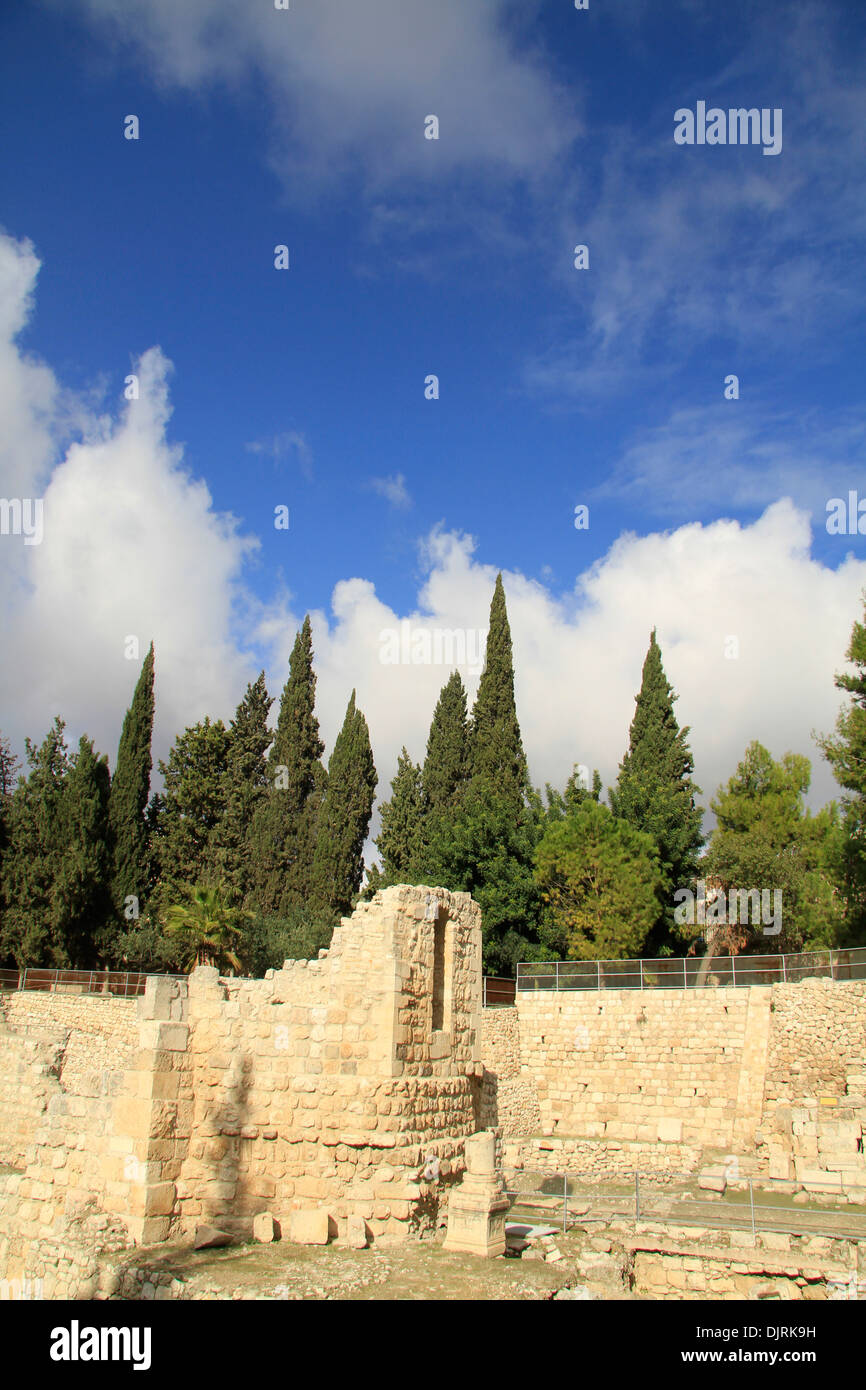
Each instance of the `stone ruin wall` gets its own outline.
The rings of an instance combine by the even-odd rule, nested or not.
[[[603,1171],[689,1173],[713,1156],[738,1156],[742,1172],[793,1182],[811,1191],[866,1196],[866,983],[814,979],[795,984],[692,990],[520,991],[515,1007],[486,1009],[482,1025],[485,1068],[481,1122],[502,1124],[507,1154],[529,1163],[566,1166],[589,1175]]]
[[[93,1250],[159,1242],[208,1221],[244,1235],[260,1210],[284,1225],[293,1210],[327,1209],[332,1234],[341,1234],[348,1216],[363,1218],[371,1235],[403,1235],[437,1219],[451,1184],[462,1176],[464,1138],[481,1128],[499,1126],[506,1155],[589,1174],[602,1171],[688,1172],[718,1153],[741,1155],[744,1171],[790,1181],[811,1191],[854,1194],[866,1183],[866,983],[812,981],[769,988],[519,994],[516,1007],[481,1009],[481,914],[467,894],[400,886],[379,894],[342,923],[319,961],[291,963],[260,981],[222,979],[212,970],[198,970],[188,981],[153,976],[141,1001],[28,992],[0,996],[0,1277],[45,1277],[57,1297],[88,1296],[99,1276]],[[443,1182],[429,1188],[419,1180],[428,1155],[438,1155]]]
[[[424,1218],[419,1173],[431,1153],[439,1157],[444,1178],[453,1180],[462,1170],[463,1139],[475,1131],[480,1055],[480,913],[468,894],[401,887],[359,907],[335,932],[329,950],[316,962],[291,962],[262,981],[226,981],[201,970],[190,980],[187,1053],[193,1102],[188,1153],[179,1169],[174,1213],[185,1230],[201,1219],[243,1228],[262,1209],[284,1222],[293,1208],[327,1205],[335,1235],[349,1215],[362,1216],[373,1234],[401,1235]]]
[[[463,1173],[463,1140],[476,1130],[480,1080],[481,949],[480,910],[467,894],[412,887],[386,889],[344,921],[316,962],[291,962],[260,981],[221,979],[215,970],[199,969],[188,981],[152,976],[140,1001],[19,993],[2,999],[0,1125],[4,1136],[0,1175],[0,1278],[47,1277],[57,1297],[88,1296],[97,1277],[96,1263],[82,1246],[155,1243],[212,1221],[237,1234],[249,1234],[254,1214],[266,1210],[283,1223],[294,1209],[327,1208],[332,1234],[339,1234],[348,1215],[362,1217],[371,1235],[402,1235],[436,1219],[449,1187]],[[430,1154],[438,1156],[443,1183],[429,1190],[417,1181]]]

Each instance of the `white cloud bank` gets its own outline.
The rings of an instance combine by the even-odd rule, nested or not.
[[[0,536],[0,596],[4,641],[0,681],[0,727],[20,751],[25,733],[40,740],[56,712],[67,718],[71,738],[86,730],[113,761],[122,718],[140,666],[123,658],[126,636],[155,641],[157,657],[157,755],[165,757],[175,733],[206,713],[229,719],[247,681],[265,663],[272,694],[278,697],[300,613],[280,594],[263,605],[247,588],[243,563],[256,544],[231,517],[215,511],[206,484],[184,471],[180,449],[167,440],[169,365],[157,347],[140,359],[141,399],[124,404],[116,419],[97,420],[64,454],[57,445],[61,388],[48,366],[25,359],[14,343],[29,313],[39,263],[29,245],[0,236],[0,450],[3,496],[30,495],[44,476],[44,541],[26,548],[21,536]],[[760,738],[777,756],[789,748],[813,755],[818,800],[833,794],[832,782],[811,741],[811,730],[829,730],[842,699],[833,686],[866,585],[866,563],[849,557],[834,571],[811,558],[809,516],[783,498],[751,526],[723,520],[640,537],[626,533],[580,577],[567,599],[507,568],[503,569],[514,643],[518,708],[533,779],[562,784],[574,761],[598,767],[608,784],[624,751],[650,629],[656,625],[669,678],[680,696],[677,716],[688,725],[705,802],[734,768],[750,739]],[[405,621],[433,632],[486,628],[496,568],[477,562],[472,538],[437,528],[421,546],[426,575],[414,613],[397,613],[379,599],[370,580],[350,577],[335,584],[330,613],[313,613],[320,719],[329,751],[353,686],[370,725],[382,796],[387,794],[401,744],[422,758],[433,705],[449,672],[447,666],[383,665],[381,634]],[[726,640],[739,642],[738,659],[725,658]]]

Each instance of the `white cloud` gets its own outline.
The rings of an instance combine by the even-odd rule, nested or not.
[[[534,782],[563,783],[574,761],[599,767],[606,784],[614,778],[626,744],[650,628],[656,625],[669,678],[679,694],[678,718],[688,724],[705,801],[733,770],[750,739],[760,738],[777,756],[790,748],[813,756],[817,801],[833,794],[833,782],[811,743],[811,730],[830,730],[842,698],[833,686],[866,585],[866,563],[849,557],[834,571],[811,558],[809,516],[783,499],[750,525],[723,520],[640,537],[625,534],[584,574],[566,599],[516,571],[503,573],[514,641],[518,709]],[[139,664],[122,657],[126,635],[155,640],[157,655],[157,753],[164,757],[177,731],[205,715],[229,717],[264,653],[271,692],[278,698],[300,614],[287,593],[256,601],[245,585],[244,564],[256,542],[240,534],[233,517],[215,512],[207,486],[184,471],[181,450],[165,438],[170,415],[167,361],[154,347],[139,361],[141,400],[127,404],[116,421],[95,422],[91,435],[68,449],[44,488],[46,533],[42,545],[24,548],[21,537],[0,537],[4,574],[13,578],[3,591],[4,656],[0,676],[3,731],[21,749],[24,733],[40,739],[56,712],[68,719],[72,736],[86,729],[112,758]],[[430,630],[486,629],[496,569],[475,559],[473,538],[437,527],[420,546],[424,575],[413,612],[397,612],[379,598],[370,580],[353,576],[334,585],[330,612],[312,614],[321,726],[330,753],[353,686],[370,726],[382,797],[386,795],[401,744],[422,759],[432,711],[448,667],[382,664],[381,632],[405,620]],[[27,248],[0,238],[0,281],[13,301],[0,308],[8,337],[0,345],[0,392],[21,428],[22,473],[51,455],[38,420],[60,388],[47,366],[24,362],[9,336],[21,325],[38,266]],[[738,638],[739,659],[725,659],[725,641]],[[466,676],[473,696],[478,677]]]
[[[184,472],[180,450],[165,441],[170,412],[167,378],[171,366],[155,347],[137,363],[141,399],[128,402],[118,421],[92,421],[88,438],[69,447],[44,487],[44,540],[26,548],[21,537],[2,536],[4,658],[0,670],[0,698],[4,731],[20,750],[25,734],[40,740],[56,712],[67,719],[73,738],[86,729],[113,762],[121,720],[141,663],[124,659],[124,638],[138,636],[142,658],[152,637],[157,650],[158,744],[163,752],[177,729],[207,713],[229,715],[248,664],[233,642],[233,619],[242,596],[238,581],[243,561],[254,542],[239,536],[232,518],[214,511],[207,485]],[[3,444],[11,461],[3,476],[24,483],[42,474],[56,449],[50,408],[61,392],[49,367],[26,361],[17,350],[13,338],[24,324],[39,263],[27,244],[0,237],[0,319],[7,330],[0,346],[0,396],[17,433]]]
[[[368,485],[370,489],[387,500],[390,505],[397,509],[408,509],[413,504],[405,484],[405,476],[401,473],[394,475],[370,478]]]
[[[370,185],[382,186],[406,175],[435,180],[439,173],[480,165],[533,179],[563,152],[577,131],[572,99],[543,70],[531,24],[533,4],[522,17],[504,0],[466,6],[461,0],[368,0],[293,0],[290,10],[276,11],[272,3],[245,5],[230,0],[79,0],[80,7],[97,28],[141,53],[162,83],[198,90],[224,84],[234,87],[255,79],[270,96],[273,162],[300,193],[353,176],[361,167]],[[424,139],[424,120],[431,113],[440,118],[440,140]],[[523,27],[517,40],[513,29],[519,20]]]

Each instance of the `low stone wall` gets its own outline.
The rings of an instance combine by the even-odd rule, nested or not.
[[[542,1125],[536,1082],[523,1063],[521,1055],[519,1018],[516,1007],[486,1008],[482,1013],[481,1036],[481,1052],[485,1065],[478,1118],[478,1128],[501,1126],[503,1132],[511,1136],[536,1134]]]
[[[33,1144],[51,1099],[61,1095],[84,1097],[107,1095],[128,1066],[137,1043],[136,1000],[29,991],[0,994],[0,1162],[21,1167],[26,1161],[27,1146]]]
[[[866,982],[835,982],[825,979],[810,979],[800,983],[774,985],[772,995],[772,1020],[764,1097],[765,1107],[780,1101],[797,1101],[803,1097],[840,1096],[845,1095],[847,1075],[866,1069]]]

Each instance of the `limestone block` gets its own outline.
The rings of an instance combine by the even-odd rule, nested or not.
[[[273,1216],[268,1212],[260,1212],[254,1217],[253,1226],[253,1238],[260,1243],[271,1243],[277,1238],[277,1232]]]
[[[658,1142],[678,1143],[682,1142],[682,1121],[669,1118],[663,1118],[658,1121]]]
[[[289,1228],[289,1239],[294,1243],[309,1245],[327,1245],[329,1237],[329,1220],[327,1210],[320,1208],[293,1211],[290,1215]]]

